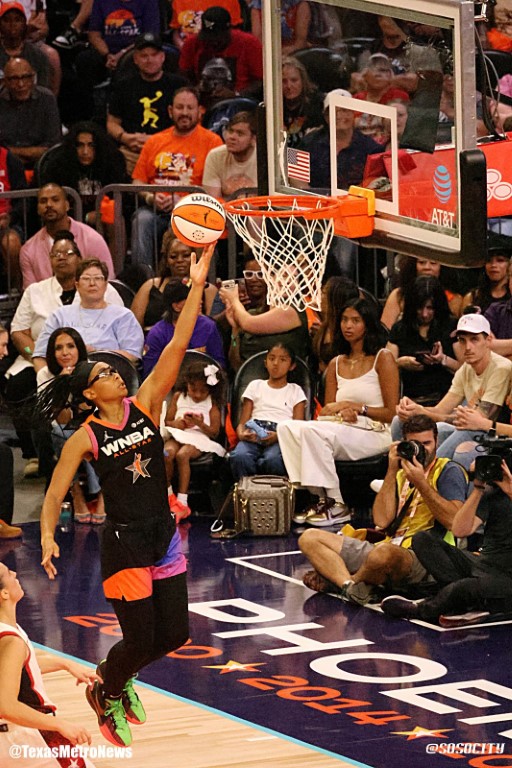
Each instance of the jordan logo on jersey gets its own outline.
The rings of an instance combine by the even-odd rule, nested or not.
[[[132,482],[135,483],[138,479],[140,477],[150,478],[151,476],[146,467],[150,462],[152,458],[142,460],[142,454],[139,453],[135,453],[134,462],[130,465],[124,468],[128,471],[130,471],[133,473],[132,478]]]

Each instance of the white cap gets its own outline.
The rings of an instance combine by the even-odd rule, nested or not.
[[[323,106],[324,112],[329,106],[329,100],[328,98],[330,94],[340,96],[347,98],[352,98],[352,94],[348,91],[344,89],[334,89],[326,94],[324,99]]]
[[[473,314],[462,315],[458,321],[457,325],[456,332],[463,332],[476,334],[481,333],[490,334],[491,332],[489,321],[481,314],[471,313]]]

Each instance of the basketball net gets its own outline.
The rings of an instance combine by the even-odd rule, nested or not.
[[[240,199],[225,204],[226,212],[237,233],[250,248],[259,264],[268,289],[267,297],[268,305],[282,308],[293,307],[298,311],[303,311],[308,307],[319,311],[321,307],[321,289],[327,255],[334,233],[334,216],[338,214],[339,202],[333,198],[306,196],[277,196]]]

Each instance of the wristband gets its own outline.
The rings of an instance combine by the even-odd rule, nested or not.
[[[24,351],[27,355],[32,356],[33,353],[32,352],[31,348],[29,346],[25,346],[24,349]]]
[[[363,417],[367,416],[368,410],[368,406],[367,404],[363,404],[361,407],[360,411],[360,415],[365,416]]]
[[[485,485],[479,485],[473,484],[473,487],[478,490],[483,491],[485,490]]]

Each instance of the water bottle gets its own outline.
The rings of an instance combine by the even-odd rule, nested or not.
[[[60,514],[59,518],[58,525],[61,531],[65,533],[70,532],[72,528],[72,510],[70,502],[63,502],[61,505]]]

